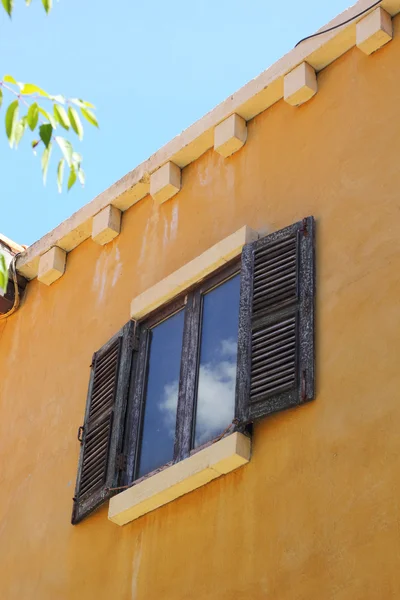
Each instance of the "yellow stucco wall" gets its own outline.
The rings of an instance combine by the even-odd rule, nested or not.
[[[107,600],[204,599],[234,600],[371,600],[400,598],[400,439],[399,432],[400,280],[400,19],[395,20],[395,41],[368,58],[355,48],[319,74],[319,93],[299,110],[280,102],[248,124],[248,141],[241,151],[226,161],[211,150],[183,171],[183,191],[160,208],[148,197],[124,213],[121,236],[103,248],[88,240],[69,255],[66,275],[49,288],[35,281],[29,283],[23,307],[5,324],[0,324],[0,599],[5,600]],[[276,230],[312,213],[317,218],[317,401],[264,421],[255,428],[253,455],[250,464],[122,528],[108,522],[106,506],[76,527],[69,525],[79,448],[75,433],[82,422],[91,355],[129,319],[130,299],[245,224],[264,232]]]

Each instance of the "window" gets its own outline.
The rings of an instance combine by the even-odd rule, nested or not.
[[[72,522],[77,523],[121,486],[133,485],[160,469],[184,459],[234,428],[243,429],[247,424],[274,412],[298,405],[314,398],[314,222],[311,217],[245,246],[240,260],[235,260],[166,306],[137,323],[130,322],[94,356],[84,426],[80,429],[81,451]]]
[[[130,425],[130,440],[127,451],[130,467],[126,470],[126,483],[142,478],[161,468],[187,457],[190,453],[219,436],[233,421],[235,410],[235,394],[240,285],[240,262],[236,260],[170,304],[138,323],[139,339],[138,361],[134,381],[130,393],[130,409],[134,416]]]

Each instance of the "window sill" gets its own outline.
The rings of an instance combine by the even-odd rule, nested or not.
[[[124,525],[151,511],[164,505],[204,485],[210,481],[237,469],[250,461],[251,444],[250,439],[241,433],[235,432],[180,462],[173,465],[111,498],[108,517],[111,521],[119,525]]]

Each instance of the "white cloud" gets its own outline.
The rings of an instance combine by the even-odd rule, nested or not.
[[[234,416],[234,411],[236,376],[236,362],[237,344],[235,340],[231,338],[221,341],[220,347],[216,351],[214,360],[200,366],[199,377],[196,429],[196,445],[201,445],[221,433],[231,422]],[[164,421],[169,431],[169,435],[173,438],[175,434],[176,418],[176,410],[178,394],[178,380],[164,385],[164,398],[159,404],[159,408],[164,414]]]
[[[221,345],[220,352],[222,356],[236,360],[237,350],[237,341],[232,338],[228,338],[230,339],[223,340],[221,341]]]
[[[209,363],[200,367],[199,379],[197,413],[196,424],[196,445],[200,445],[216,436],[224,430],[230,423],[234,416],[234,406],[236,375],[236,363],[227,361],[219,361],[221,362]]]
[[[176,412],[178,396],[179,384],[178,380],[176,380],[171,383],[166,384],[164,387],[164,399],[158,404],[160,411],[164,413],[164,422],[168,429],[169,437],[173,438],[175,437],[176,417]]]

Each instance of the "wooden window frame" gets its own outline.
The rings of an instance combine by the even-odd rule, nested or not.
[[[126,456],[126,470],[122,475],[121,485],[135,485],[170,466],[188,457],[195,452],[204,447],[193,449],[192,444],[194,432],[197,396],[197,388],[201,334],[203,296],[210,291],[241,272],[241,257],[239,256],[220,268],[203,280],[192,286],[172,301],[146,316],[137,323],[135,335],[137,351],[132,368],[127,415],[125,425],[125,434],[124,452]],[[176,423],[173,460],[140,478],[135,479],[138,467],[145,405],[145,394],[149,363],[150,329],[161,323],[181,310],[185,310],[184,321]],[[206,446],[214,442],[210,441]]]

